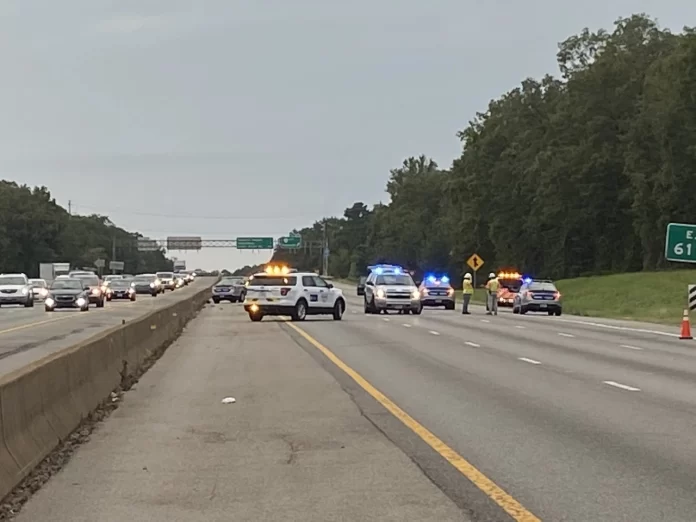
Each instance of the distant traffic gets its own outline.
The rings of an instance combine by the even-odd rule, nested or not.
[[[182,288],[194,281],[196,274],[192,271],[166,272],[133,275],[127,274],[112,274],[101,277],[95,272],[90,270],[70,270],[69,265],[64,263],[41,264],[40,271],[43,277],[30,279],[24,274],[0,274],[0,307],[10,305],[32,308],[36,302],[43,303],[46,312],[52,312],[63,309],[69,309],[87,312],[92,304],[95,308],[104,308],[106,302],[117,300],[136,301],[138,295],[144,294],[155,297],[165,292]]]

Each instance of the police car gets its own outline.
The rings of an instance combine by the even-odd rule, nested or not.
[[[264,272],[255,274],[249,278],[246,284],[246,295],[244,303],[244,309],[252,321],[259,321],[265,316],[290,316],[293,321],[302,321],[309,315],[332,315],[334,320],[341,320],[346,307],[346,303],[342,291],[315,273],[309,272],[299,272],[284,266],[267,266]]]
[[[424,307],[439,307],[443,306],[448,310],[454,310],[456,306],[454,294],[454,290],[451,285],[449,277],[445,275],[439,277],[432,274],[427,274],[420,286],[421,298],[421,302]]]
[[[421,293],[409,273],[399,266],[391,265],[375,265],[368,267],[370,273],[365,283],[364,304],[364,313],[371,314],[388,313],[388,310],[395,310],[406,314],[411,313],[417,315],[421,314],[422,310]]]

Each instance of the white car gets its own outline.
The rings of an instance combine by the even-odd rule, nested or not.
[[[34,299],[42,301],[47,297],[48,293],[48,285],[45,279],[29,279],[29,282],[32,286],[33,291]]]
[[[309,272],[292,272],[287,269],[280,269],[275,270],[267,268],[266,272],[257,273],[250,277],[246,284],[246,295],[244,303],[244,308],[252,321],[259,321],[265,316],[290,316],[293,321],[302,321],[309,315],[332,315],[334,320],[341,320],[346,307],[346,303],[342,292],[317,274]]]
[[[22,305],[26,307],[34,307],[34,297],[31,284],[25,274],[2,274],[0,277],[0,305],[7,304],[13,304]]]

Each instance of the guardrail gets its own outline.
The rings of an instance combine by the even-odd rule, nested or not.
[[[216,277],[203,289],[190,297],[125,324],[114,327],[74,346],[67,348],[0,378],[0,499],[4,498],[17,485],[52,451],[75,430],[88,415],[140,367],[147,358],[176,339],[188,321],[194,317],[210,297],[210,287],[216,283]]]

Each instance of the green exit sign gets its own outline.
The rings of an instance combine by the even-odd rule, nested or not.
[[[665,256],[668,261],[691,263],[696,263],[696,225],[692,224],[670,223],[667,227],[667,231],[665,245]]]
[[[274,248],[274,241],[272,237],[244,237],[236,239],[236,245],[237,249],[260,250],[270,250]]]

